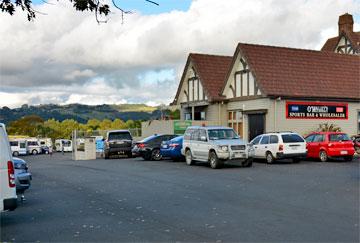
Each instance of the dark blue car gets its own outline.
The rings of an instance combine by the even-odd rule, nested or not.
[[[167,141],[162,142],[160,150],[162,157],[169,157],[173,160],[176,161],[180,161],[185,159],[181,153],[181,151],[183,143],[183,136],[179,136]]]

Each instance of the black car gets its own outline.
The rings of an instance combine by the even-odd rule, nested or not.
[[[107,134],[107,138],[105,141],[105,159],[109,159],[111,155],[127,155],[129,158],[132,157],[133,137],[132,139],[131,133],[127,130],[114,130],[112,131],[108,131]]]
[[[141,141],[136,143],[132,151],[134,155],[140,156],[145,160],[161,160],[162,156],[160,152],[161,144],[164,141],[168,141],[178,136],[176,135],[172,135],[166,134],[158,135],[156,134],[149,137],[148,137]]]

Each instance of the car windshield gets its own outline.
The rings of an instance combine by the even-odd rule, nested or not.
[[[340,141],[350,141],[350,139],[348,135],[346,134],[330,134],[329,138],[330,138],[329,140],[333,142]]]
[[[113,133],[109,133],[108,140],[132,140],[131,136],[129,132],[111,132]]]
[[[208,131],[209,139],[212,140],[229,139],[237,139],[240,137],[233,131],[235,130],[229,129],[213,129]]]

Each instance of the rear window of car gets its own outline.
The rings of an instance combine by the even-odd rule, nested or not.
[[[132,140],[131,134],[128,132],[110,132],[108,136],[108,140]]]
[[[295,143],[304,142],[304,139],[300,136],[296,134],[285,134],[281,135],[282,137],[283,143]]]
[[[350,141],[350,139],[348,135],[346,134],[330,134],[329,136],[329,140],[333,142],[342,141]]]

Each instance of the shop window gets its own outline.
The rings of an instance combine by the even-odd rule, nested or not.
[[[240,111],[228,111],[228,126],[232,128],[242,137],[243,130],[242,117],[242,112]]]
[[[190,113],[185,113],[185,120],[192,120],[192,114]]]

